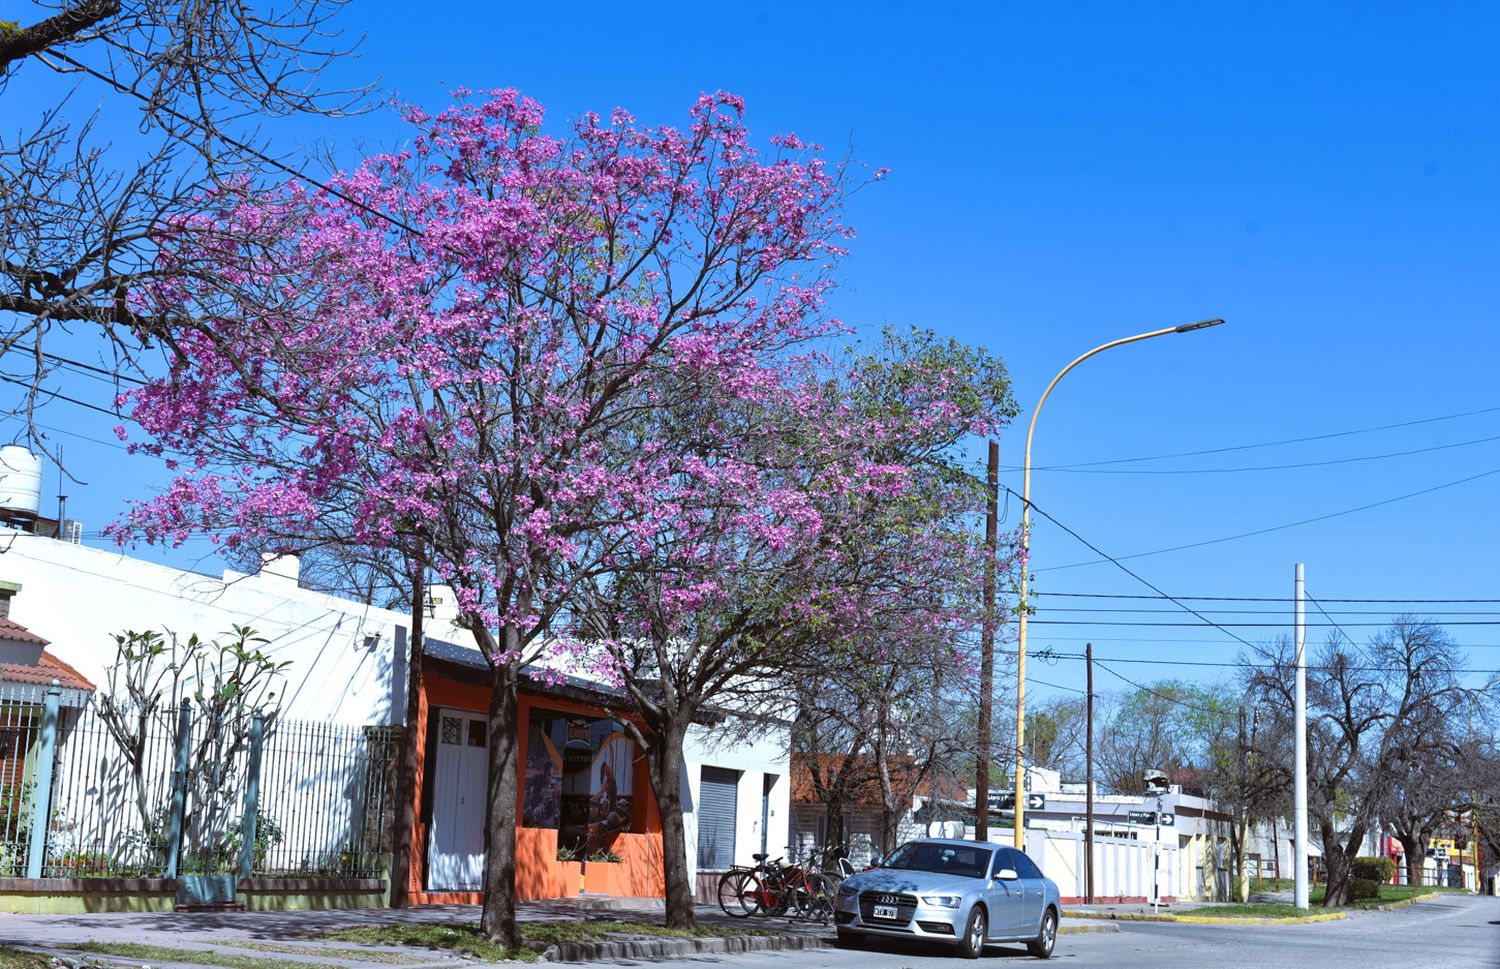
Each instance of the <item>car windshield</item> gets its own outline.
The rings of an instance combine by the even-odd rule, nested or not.
[[[881,868],[935,872],[970,878],[983,878],[987,873],[992,853],[989,848],[977,845],[973,846],[926,842],[909,842],[896,850],[882,862]]]

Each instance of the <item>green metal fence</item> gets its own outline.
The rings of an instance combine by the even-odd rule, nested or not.
[[[392,815],[391,778],[399,728],[300,721],[255,715],[229,724],[210,722],[190,704],[131,720],[125,741],[93,700],[71,708],[60,703],[61,690],[0,692],[0,877],[173,877],[192,874],[383,878]]]

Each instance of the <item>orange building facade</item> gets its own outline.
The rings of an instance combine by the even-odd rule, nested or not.
[[[548,685],[523,679],[520,691],[516,849],[516,898],[526,900],[576,896],[583,893],[641,897],[664,897],[661,821],[644,756],[601,706],[606,698],[585,687]],[[474,904],[482,901],[483,833],[488,754],[486,717],[491,693],[486,670],[428,654],[425,658],[416,730],[419,751],[409,890],[415,904]]]

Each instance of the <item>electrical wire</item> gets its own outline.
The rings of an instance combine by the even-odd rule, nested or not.
[[[1032,619],[1029,623],[1036,625],[1176,628],[1201,629],[1203,624],[1128,620],[1111,621],[1101,620]],[[1214,627],[1226,631],[1230,628],[1252,629],[1259,628],[1286,628],[1290,622],[1213,622],[1205,617],[1205,621]],[[1456,620],[1442,622],[1443,626],[1500,626],[1500,619],[1492,620]],[[1362,622],[1345,624],[1353,628],[1388,628],[1390,622]],[[1331,619],[1326,623],[1304,623],[1311,628],[1320,628],[1340,625]]]
[[[38,388],[36,392],[45,395],[50,399],[57,399],[83,407],[119,419],[124,416],[116,412],[94,404],[65,395],[57,391],[45,390]],[[32,387],[31,381],[0,374],[0,380],[25,387]]]
[[[1107,561],[1111,562],[1124,572],[1163,597],[1177,604],[1183,609],[1209,625],[1219,629],[1227,635],[1249,647],[1253,648],[1252,644],[1181,601],[1169,595],[1157,586],[1124,565],[1117,559],[1091,543],[1076,531],[1064,524],[1032,502],[1005,486],[1005,490],[1019,499],[1026,506],[1048,520]]]
[[[1500,468],[1495,468],[1457,480],[1348,509],[1233,535],[1149,551],[1102,559],[1080,562],[1034,570],[1035,573],[1054,572],[1100,564],[1106,561],[1119,565],[1120,561],[1154,556],[1234,541],[1333,519],[1425,495],[1499,474]]]
[[[48,351],[40,350],[34,345],[15,344],[8,348],[12,351],[16,351],[39,355],[54,362],[83,372],[87,375],[95,375],[112,383],[118,381],[144,387],[146,381],[120,372],[92,365],[56,354]]]
[[[1174,704],[1215,717],[1224,715],[1224,711],[1218,711],[1180,699],[1172,697],[1132,680],[1101,662],[1095,656],[1093,665],[1104,670],[1112,675],[1137,689]]]
[[[1465,412],[1365,428],[1259,443],[1156,455],[1111,459],[1060,465],[1037,467],[1033,471],[1071,470],[1110,465],[1227,453],[1318,441],[1422,425],[1499,412],[1500,406],[1496,406]],[[1017,466],[1006,466],[1001,470],[1018,471],[1024,470]]]
[[[1030,593],[1031,596],[1104,599],[1210,601],[1294,603],[1295,599],[1291,597],[1213,596],[1176,596],[1112,593],[1038,591]],[[1385,603],[1404,604],[1500,604],[1500,598],[1467,598],[1463,599],[1417,598],[1325,598],[1320,601],[1328,603],[1377,604]]]
[[[1315,461],[1269,465],[1216,468],[1121,469],[1113,468],[1074,468],[1032,469],[1036,471],[1051,470],[1059,473],[1080,474],[1182,475],[1251,473],[1333,466],[1424,454],[1500,441],[1500,434],[1452,443],[1400,451],[1361,455]]]
[[[1096,666],[1108,663],[1196,668],[1250,669],[1264,671],[1275,671],[1279,666],[1237,661],[1232,662],[1142,658],[1138,657],[1100,657],[1096,654],[1093,660]],[[1364,665],[1352,665],[1337,667],[1321,664],[1309,664],[1306,669],[1316,671],[1326,671],[1336,669],[1365,672],[1402,673],[1407,671],[1401,668]],[[1433,667],[1434,672],[1446,672],[1458,675],[1500,675],[1500,669],[1480,669],[1447,667],[1439,668]],[[1084,662],[1086,658],[1084,654],[1053,652],[1049,656],[1054,659]],[[1004,655],[1013,656],[1017,654],[1012,650],[1001,650]]]

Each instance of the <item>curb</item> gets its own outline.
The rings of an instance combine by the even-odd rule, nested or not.
[[[1185,915],[1173,917],[1175,921],[1196,924],[1235,925],[1281,925],[1302,924],[1342,920],[1346,918],[1346,912],[1333,912],[1300,917],[1262,918],[1241,918]]]
[[[1314,923],[1346,919],[1346,912],[1325,913],[1300,917],[1268,918],[1235,918],[1231,917],[1162,914],[1099,912],[1071,912],[1064,910],[1064,918],[1078,918],[1117,921],[1150,922],[1173,922],[1195,924],[1236,925],[1284,925]]]
[[[1121,930],[1117,924],[1108,923],[1100,924],[1068,925],[1060,925],[1058,929],[1059,935],[1106,934],[1118,934]]]
[[[1063,910],[1063,919],[1088,919],[1114,921],[1166,922],[1178,921],[1175,915],[1168,915],[1126,912],[1103,912],[1075,911]]]
[[[1431,892],[1378,906],[1372,907],[1377,911],[1392,911],[1403,908],[1416,903],[1423,902],[1439,898],[1442,893],[1436,892]]]
[[[569,963],[631,958],[652,959],[697,955],[789,950],[823,949],[830,947],[826,940],[817,936],[783,935],[779,936],[724,936],[693,939],[646,939],[560,943],[550,947],[540,955],[540,961]]]

